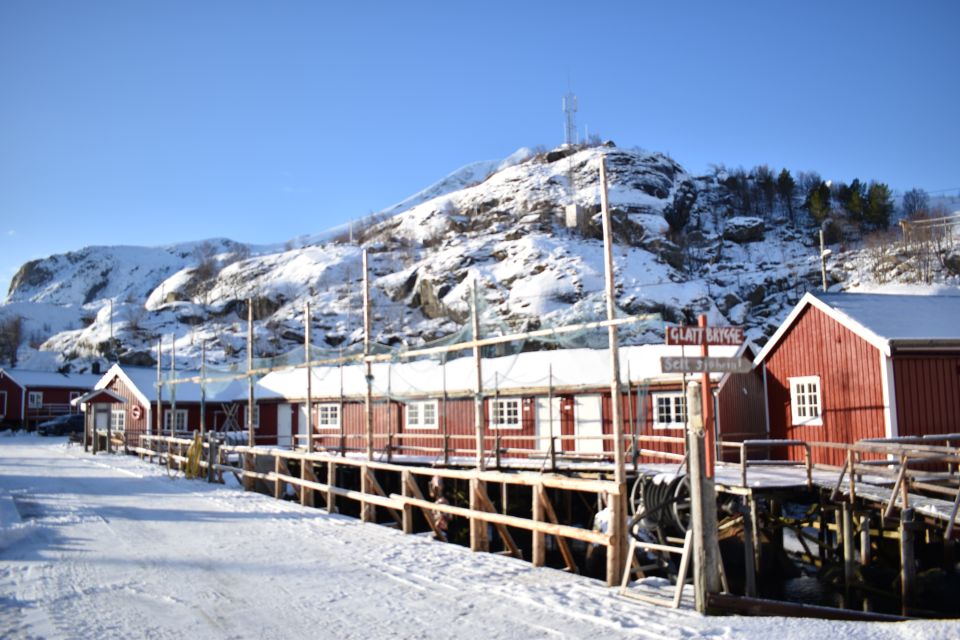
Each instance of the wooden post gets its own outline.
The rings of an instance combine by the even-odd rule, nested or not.
[[[912,603],[915,579],[914,524],[914,512],[912,508],[906,508],[901,511],[900,518],[901,583],[901,600],[902,614],[907,616]]]
[[[871,519],[869,515],[862,515],[860,519],[860,564],[867,567],[871,562],[871,557],[872,553],[871,546],[871,534],[870,530],[871,524]]]
[[[368,258],[367,250],[365,248],[362,253],[363,287],[363,348],[365,359],[365,376],[366,384],[365,407],[366,435],[366,450],[368,460],[372,460],[374,455],[373,444],[374,427],[373,423],[372,390],[373,375],[372,370],[372,362],[367,358],[370,354],[370,339],[371,327]]]
[[[827,292],[828,288],[827,280],[826,265],[827,254],[825,248],[825,235],[823,226],[820,227],[819,234],[820,254],[822,285],[823,292]]]
[[[744,551],[745,575],[745,595],[749,597],[755,597],[757,594],[756,581],[756,568],[755,555],[753,518],[749,507],[745,506],[742,511],[743,525]]]
[[[208,445],[207,456],[207,479],[208,483],[213,483],[215,476],[215,464],[218,459],[216,451],[217,449],[217,442],[212,432],[207,434]]]
[[[472,290],[472,334],[474,342],[473,349],[475,372],[475,383],[474,390],[476,466],[481,471],[485,469],[484,448],[484,421],[482,367],[481,350],[476,341],[480,339],[480,330],[479,313],[477,297],[477,284],[475,280]]]
[[[162,435],[163,431],[162,396],[162,337],[159,336],[157,350],[157,384],[156,417],[157,435]],[[148,426],[148,434],[149,432],[149,424]]]
[[[176,378],[176,368],[175,357],[176,359],[175,345],[176,337],[174,332],[171,337],[170,372],[171,381],[170,396],[170,403],[171,407],[170,412],[171,416],[170,433],[170,437],[175,437],[175,433],[177,425],[176,414],[177,409],[176,402],[176,397],[177,385],[175,384]]]
[[[485,521],[470,517],[470,546],[472,551],[489,551],[489,540],[487,530],[487,524]],[[472,511],[483,511],[482,500],[480,497],[481,492],[486,497],[486,482],[482,481],[477,478],[470,478],[470,501],[469,506]]]
[[[855,558],[856,554],[853,527],[853,521],[852,506],[845,500],[842,504],[842,526],[845,594],[848,599],[852,588],[855,575]]]
[[[317,478],[313,470],[313,460],[303,459],[301,462],[301,471],[300,475],[302,480],[306,480],[316,482]],[[301,486],[300,491],[300,501],[302,506],[314,507],[314,490],[305,486]]]
[[[405,534],[410,534],[414,533],[413,513],[414,506],[408,503],[404,503],[402,514],[402,529]],[[402,495],[405,497],[414,497],[410,489],[410,484],[415,481],[409,470],[405,469],[401,475]]]
[[[369,502],[361,501],[361,522],[376,522],[376,506]],[[361,477],[361,493],[365,494],[369,494],[373,492],[371,480],[370,476],[371,470],[365,466],[360,467]]]
[[[337,512],[336,501],[336,495],[333,490],[336,486],[336,463],[331,460],[328,461],[327,474],[327,481],[328,491],[326,496],[327,508],[328,513],[332,514]]]
[[[248,299],[248,321],[247,344],[247,372],[248,394],[247,420],[248,438],[248,446],[252,447],[255,446],[255,439],[253,413],[254,407],[254,384],[252,371],[253,369],[253,314],[252,299]]]
[[[618,494],[609,499],[611,544],[607,556],[607,585],[612,586],[620,585],[627,543],[625,528],[627,514],[626,505],[626,479],[620,371],[618,327],[612,324],[608,327],[608,343],[610,354],[611,374],[611,414],[613,437],[615,481],[619,488]],[[609,208],[605,162],[605,157],[601,156],[600,169],[601,205],[604,241],[607,320],[612,321],[616,318],[615,278],[613,256],[612,222]]]
[[[280,480],[279,476],[280,476],[282,468],[282,460],[280,456],[274,456],[274,472],[275,476],[274,481],[274,499],[281,499],[283,496],[284,482]]]
[[[308,300],[305,304],[305,335],[304,340],[306,371],[307,423],[307,452],[311,454],[314,450],[314,430],[312,404],[312,388],[311,347],[311,325],[310,304]],[[338,416],[342,423],[342,415],[338,415]],[[290,446],[293,447],[293,441]]]
[[[531,561],[533,565],[539,567],[545,564],[546,547],[545,542],[545,536],[542,532],[534,531],[532,535],[532,550]],[[532,517],[535,522],[544,522],[544,509],[542,497],[542,485],[536,484],[532,486]]]
[[[256,480],[251,474],[256,471],[254,454],[250,452],[245,452],[243,455],[243,469],[245,473],[243,475],[243,486],[246,491],[254,491]]]
[[[448,398],[446,380],[446,357],[444,356],[441,363],[442,381],[442,408],[441,413],[442,427],[443,465],[449,464],[449,453],[450,437],[447,419],[447,404]]]
[[[200,379],[199,385],[200,387],[200,428],[201,440],[205,437],[206,432],[205,425],[205,413],[206,409],[205,398],[205,388],[206,384],[205,367],[205,341],[201,341],[201,356]]]
[[[691,524],[693,532],[694,586],[695,598],[695,608],[700,613],[707,613],[708,594],[719,593],[721,589],[719,570],[719,554],[715,488],[712,480],[705,476],[704,433],[701,403],[702,399],[700,385],[696,380],[688,382],[686,393],[690,450],[689,462],[691,498]]]
[[[712,480],[714,476],[714,464],[716,449],[716,443],[715,424],[713,418],[713,397],[709,372],[703,371],[701,389],[702,397],[702,411],[704,427],[704,447],[705,477]],[[698,326],[704,329],[703,333],[703,341],[701,345],[701,354],[704,358],[709,356],[709,349],[706,339],[707,316],[701,313],[698,318]]]

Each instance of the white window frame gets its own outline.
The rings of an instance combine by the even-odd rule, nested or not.
[[[43,407],[43,391],[28,391],[28,409],[38,409]]]
[[[788,382],[790,390],[791,416],[791,422],[793,426],[823,426],[823,410],[822,387],[820,376],[788,377]]]
[[[521,430],[523,426],[523,418],[522,413],[523,407],[522,398],[498,398],[492,400],[490,406],[490,424],[491,428],[501,430]]]
[[[406,403],[405,414],[405,427],[408,429],[424,429],[435,430],[439,429],[439,404],[437,400],[426,400],[424,401],[414,401]],[[427,414],[428,408],[432,415],[432,420],[428,419]]]
[[[2,397],[2,411],[0,411],[0,418],[5,417],[7,406],[7,402],[8,398],[7,391],[3,390],[0,393],[0,397]]]
[[[314,428],[317,430],[339,430],[341,425],[340,406],[338,403],[319,403],[314,405],[315,414],[314,417]]]
[[[653,425],[653,429],[686,429],[686,396],[681,390],[674,392],[659,392],[651,394]],[[661,412],[661,400],[664,404],[667,412]],[[668,414],[669,420],[663,420],[663,413]]]
[[[177,423],[181,422],[180,418],[182,415],[182,427],[174,427],[173,432],[187,430],[188,410],[186,409],[179,409],[173,410],[169,409],[165,409],[163,423],[165,431],[171,431],[171,422]],[[174,416],[177,416],[172,420],[170,419]]]
[[[110,427],[112,431],[125,431],[125,427],[126,409],[111,409],[110,416]]]
[[[260,426],[260,404],[254,404],[252,414],[253,424],[254,430],[259,430]]]

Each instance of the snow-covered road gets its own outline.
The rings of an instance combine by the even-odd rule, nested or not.
[[[960,638],[960,622],[848,623],[772,618],[702,617],[688,608],[675,612],[622,600],[599,582],[491,554],[473,554],[467,549],[321,512],[228,487],[168,477],[164,470],[125,456],[90,456],[58,439],[0,434],[0,638],[281,638],[530,638],[534,637],[649,638],[806,638],[814,636],[872,638]]]

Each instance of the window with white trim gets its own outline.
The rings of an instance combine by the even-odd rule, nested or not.
[[[114,431],[125,431],[125,419],[126,413],[124,409],[111,409],[110,418],[110,428]]]
[[[33,409],[40,409],[43,405],[43,393],[38,391],[29,391],[28,394],[28,408]]]
[[[653,428],[658,429],[683,429],[686,425],[686,403],[685,394],[681,392],[670,392],[666,393],[652,393],[653,411]]]
[[[792,426],[823,426],[822,413],[821,385],[819,376],[807,376],[787,379],[790,387]]]
[[[253,426],[255,430],[258,430],[260,425],[260,405],[254,405],[252,415]]]
[[[168,431],[170,430],[173,424],[173,431],[185,431],[187,427],[187,409],[178,409],[174,411],[170,410],[166,410],[164,414],[164,429]]]
[[[406,427],[412,429],[438,429],[438,401],[433,400],[409,402],[406,405]]]
[[[517,398],[509,399],[496,399],[492,401],[491,408],[491,427],[497,429],[521,429],[521,400]]]
[[[315,420],[314,424],[317,429],[340,429],[340,405],[335,403],[315,404]]]
[[[6,413],[7,405],[7,391],[0,391],[0,418],[4,417]]]

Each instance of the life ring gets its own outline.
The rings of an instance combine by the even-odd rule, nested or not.
[[[131,414],[133,419],[138,420],[142,417],[142,408],[138,405],[132,406]]]

